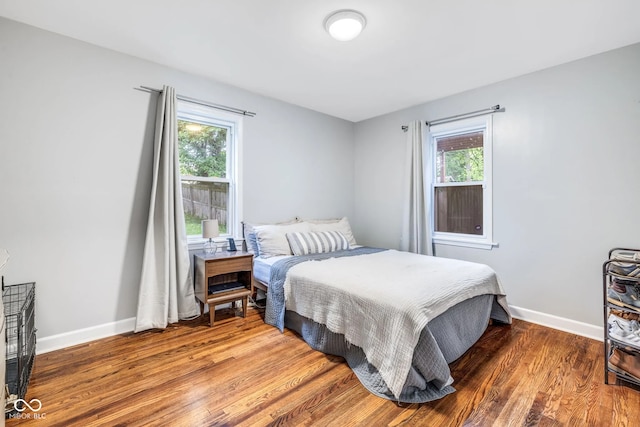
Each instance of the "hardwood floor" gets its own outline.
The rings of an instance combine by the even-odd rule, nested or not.
[[[19,418],[7,419],[7,425],[68,426],[150,426],[268,426],[543,426],[634,426],[640,422],[640,392],[627,386],[604,384],[602,343],[518,320],[510,326],[489,326],[482,338],[461,358],[451,365],[456,392],[434,402],[401,406],[368,393],[341,358],[316,352],[291,331],[280,332],[264,324],[259,309],[250,308],[248,318],[234,317],[230,309],[216,313],[216,327],[209,329],[206,317],[172,326],[166,330],[121,335],[37,356],[25,400],[38,399],[43,403],[37,421],[28,409]]]

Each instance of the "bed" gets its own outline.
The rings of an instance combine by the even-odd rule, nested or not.
[[[448,364],[457,359],[479,339],[491,319],[508,324],[511,320],[505,294],[494,271],[486,265],[385,249],[360,246],[356,244],[346,218],[329,221],[295,221],[285,224],[244,227],[249,250],[255,251],[254,273],[257,286],[266,291],[265,322],[283,331],[285,327],[295,331],[314,349],[343,357],[365,387],[377,396],[403,403],[420,403],[439,399],[455,391]]]

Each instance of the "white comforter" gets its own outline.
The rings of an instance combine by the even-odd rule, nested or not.
[[[443,258],[439,258],[392,250],[372,254],[305,262],[293,266],[289,271],[284,284],[286,308],[326,326],[330,331],[344,335],[348,342],[362,348],[369,362],[376,367],[394,396],[398,397],[406,380],[411,364],[414,350],[422,330],[430,320],[462,301],[482,294],[497,294],[500,305],[509,313],[504,292],[494,271],[486,265]]]

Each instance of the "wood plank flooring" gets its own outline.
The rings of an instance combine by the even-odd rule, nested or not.
[[[208,328],[207,317],[171,326],[165,330],[121,335],[37,356],[26,400],[37,398],[43,403],[38,418],[28,408],[19,418],[7,419],[6,425],[64,426],[445,426],[640,426],[640,392],[628,386],[604,384],[602,343],[518,320],[510,326],[490,325],[482,338],[461,358],[451,365],[456,392],[437,401],[423,404],[400,405],[370,394],[361,384],[342,358],[316,352],[291,331],[280,332],[264,323],[260,309],[250,308],[248,318],[234,317],[231,309],[217,311],[215,328]]]

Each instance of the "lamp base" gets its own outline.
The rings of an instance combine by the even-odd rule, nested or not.
[[[203,248],[205,253],[208,254],[215,254],[217,251],[217,244],[210,238],[209,240],[204,243]]]

